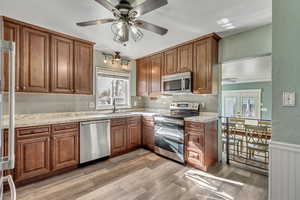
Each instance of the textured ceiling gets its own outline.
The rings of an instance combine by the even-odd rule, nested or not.
[[[163,49],[211,32],[217,32],[223,35],[227,35],[270,23],[272,20],[272,0],[173,0],[169,0],[169,4],[163,7],[141,17],[144,20],[170,29],[166,36],[160,36],[144,30],[144,38],[137,43],[130,41],[126,47],[114,42],[111,32],[110,24],[100,25],[89,27],[77,27],[74,23],[82,21],[112,17],[112,14],[93,0],[1,0],[0,15],[3,15],[41,26],[88,40],[96,42],[96,49],[109,52],[116,51],[121,51],[122,56],[127,56],[131,58],[137,58]],[[217,21],[223,18],[228,18],[237,29],[228,31],[217,24]],[[145,0],[130,1],[138,4]],[[109,0],[115,4],[119,0]]]

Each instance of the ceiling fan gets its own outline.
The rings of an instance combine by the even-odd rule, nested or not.
[[[161,35],[165,35],[168,31],[167,29],[138,19],[136,18],[138,17],[159,8],[168,4],[168,0],[147,0],[140,4],[135,7],[132,6],[133,3],[131,3],[127,0],[120,0],[117,6],[112,5],[109,1],[105,0],[94,0],[104,7],[112,12],[115,18],[100,19],[89,21],[77,23],[78,26],[87,26],[101,24],[109,23],[113,23],[111,29],[114,35],[114,41],[124,44],[129,41],[129,34],[135,42],[140,40],[143,36],[142,32],[139,28],[147,30],[155,33]],[[136,0],[132,1],[135,2]]]

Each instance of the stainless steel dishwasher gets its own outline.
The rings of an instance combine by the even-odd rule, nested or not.
[[[84,163],[109,156],[111,154],[110,149],[110,120],[100,120],[102,121],[81,122],[80,125],[80,164]]]

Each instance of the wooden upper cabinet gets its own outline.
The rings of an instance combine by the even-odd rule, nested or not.
[[[217,59],[218,43],[214,38],[207,38],[209,39],[200,40],[194,43],[194,55],[193,76],[193,93],[200,94],[207,94],[212,93],[213,70],[213,65],[217,63]]]
[[[26,27],[22,27],[22,49],[21,66],[22,64],[21,73],[22,87],[22,91],[29,92],[49,92],[49,34],[41,31]]]
[[[193,44],[191,43],[186,45],[178,47],[178,68],[177,72],[191,72],[193,69]]]
[[[164,60],[165,60],[163,69],[163,73],[164,75],[168,74],[172,74],[177,72],[178,68],[178,61],[177,48],[169,50],[164,53]]]
[[[137,92],[137,96],[148,96],[148,91],[149,85],[148,87],[149,71],[149,58],[147,57],[145,58],[144,58],[137,60]]]
[[[86,94],[92,94],[93,92],[93,46],[90,45],[82,42],[77,42],[76,40],[75,45],[75,55],[74,53],[75,59],[75,93]]]
[[[157,54],[150,57],[149,82],[149,95],[152,96],[156,96],[160,94],[161,90],[161,73],[163,58],[162,54]]]
[[[73,58],[74,52],[74,44],[73,40],[54,35],[52,35],[51,38],[51,92],[64,93],[73,93],[74,89],[73,72],[74,66]]]
[[[7,41],[11,41],[15,42],[16,46],[15,63],[15,90],[18,91],[19,91],[19,66],[20,46],[20,31],[21,27],[18,25],[14,23],[6,22],[4,22],[4,30],[3,39]],[[9,60],[8,53],[6,52],[4,52],[3,59],[3,66],[2,77],[3,79],[2,84],[3,82],[2,90],[7,91],[8,91],[9,84],[8,86],[9,73],[8,68],[9,64]]]

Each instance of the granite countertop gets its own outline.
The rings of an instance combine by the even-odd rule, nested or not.
[[[156,114],[163,114],[169,111],[164,110],[158,110],[130,109],[132,110],[123,111],[115,113],[111,113],[110,111],[102,111],[76,112],[54,113],[25,114],[17,114],[15,120],[15,127],[24,127],[45,125],[54,124],[76,122],[92,121],[97,120],[108,119],[124,117],[137,116],[152,116]],[[217,119],[218,114],[214,113],[201,113],[200,116],[192,117],[185,118],[186,121],[190,121],[206,123],[210,121],[218,120]],[[8,116],[4,116],[2,123],[2,128],[8,128]]]
[[[214,121],[217,121],[219,116],[219,114],[218,113],[208,112],[201,112],[199,116],[189,117],[188,117],[183,120],[187,121],[196,122],[206,123]]]

